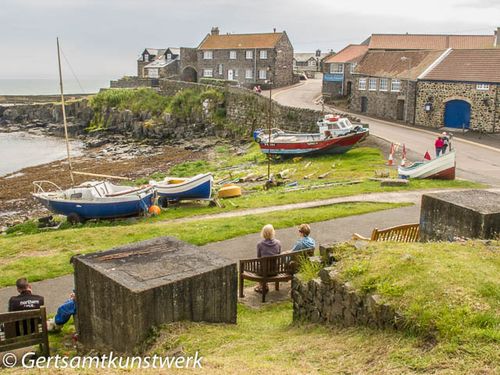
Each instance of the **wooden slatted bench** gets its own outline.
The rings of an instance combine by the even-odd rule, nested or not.
[[[40,346],[41,354],[46,357],[50,356],[49,344],[47,327],[46,310],[43,305],[40,309],[11,312],[0,314],[0,352],[4,352],[36,345]]]
[[[301,257],[314,256],[314,248],[292,252],[268,257],[248,259],[239,261],[239,294],[240,298],[244,297],[243,288],[244,290],[244,279],[262,283],[275,282],[275,290],[279,290],[279,282],[287,282],[293,279],[293,275],[297,272],[298,262]],[[265,302],[267,291],[264,287],[262,291],[262,302]]]
[[[401,225],[379,230],[378,228],[373,229],[372,233],[370,238],[364,237],[354,232],[352,239],[356,240],[385,241],[406,242],[418,242],[420,238],[420,234],[419,223],[415,224],[409,224]]]

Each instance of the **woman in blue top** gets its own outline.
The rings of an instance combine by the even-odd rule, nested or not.
[[[297,251],[311,248],[315,248],[315,240],[310,237],[309,237],[311,230],[309,225],[307,224],[301,224],[298,228],[300,237],[292,249],[292,251]]]

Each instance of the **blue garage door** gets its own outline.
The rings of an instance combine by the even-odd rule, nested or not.
[[[444,124],[446,127],[459,128],[469,128],[470,122],[470,113],[471,109],[470,104],[465,101],[461,100],[452,100],[446,103],[444,120]]]

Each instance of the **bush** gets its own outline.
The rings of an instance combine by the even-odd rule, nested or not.
[[[150,88],[138,88],[136,89],[110,89],[102,91],[90,98],[90,106],[97,112],[101,112],[109,108],[116,108],[122,110],[128,109],[137,114],[144,112],[148,112],[155,116],[161,115],[168,106],[170,99],[159,94],[154,90]]]
[[[238,81],[232,80],[228,80],[209,78],[203,78],[198,81],[202,84],[206,84],[218,86],[224,86],[228,85],[233,86],[237,86],[239,85]]]

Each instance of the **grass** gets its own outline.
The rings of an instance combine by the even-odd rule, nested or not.
[[[478,350],[483,346],[497,345],[497,358],[500,354],[500,282],[500,243],[495,241],[490,244],[482,242],[450,243],[421,243],[407,244],[385,243],[372,243],[362,250],[344,251],[341,255],[337,254],[341,260],[338,264],[341,277],[350,282],[362,293],[377,293],[387,302],[403,313],[406,321],[406,329],[416,334],[433,335],[439,340],[445,340],[450,345],[473,351]]]
[[[54,231],[21,236],[13,234],[0,239],[0,286],[13,285],[18,277],[24,276],[33,281],[56,277],[73,272],[68,260],[72,255],[107,249],[116,246],[165,235],[174,236],[196,245],[203,245],[211,242],[220,241],[260,231],[263,225],[271,223],[277,228],[291,227],[304,222],[315,222],[403,206],[405,204],[379,203],[347,203],[310,209],[284,211],[258,215],[250,215],[228,219],[197,220],[187,224],[180,222],[140,222],[134,225],[92,226],[88,225],[62,231]]]

